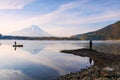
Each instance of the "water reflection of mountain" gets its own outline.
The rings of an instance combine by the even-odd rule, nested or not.
[[[19,49],[21,49],[32,54],[37,54],[38,53],[47,47],[47,49],[52,50],[56,50],[54,51],[58,50],[59,51],[65,49],[71,49],[84,48],[89,45],[87,44],[89,43],[83,42],[75,42],[77,43],[73,42],[69,42],[65,41],[67,42],[45,42],[47,43],[43,42],[30,42],[32,43],[26,42],[27,43],[23,42],[17,42],[24,45],[23,46],[22,48],[17,47],[16,50]]]
[[[32,54],[37,54],[45,48],[41,45],[36,45],[28,44],[24,44],[24,47],[21,49]]]
[[[93,47],[95,50],[103,52],[111,53],[115,54],[120,55],[120,44],[106,44],[103,43],[99,44],[95,44]]]

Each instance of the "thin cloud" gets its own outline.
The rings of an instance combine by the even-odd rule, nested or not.
[[[30,22],[33,22],[40,25],[42,24],[50,24],[46,26],[51,32],[50,33],[65,36],[65,35],[69,35],[69,36],[76,33],[80,33],[82,32],[83,34],[83,31],[86,32],[91,30],[90,27],[88,30],[88,25],[94,24],[98,23],[98,24],[102,22],[114,20],[118,20],[120,17],[120,10],[116,8],[117,9],[112,10],[111,11],[112,7],[104,7],[109,5],[113,3],[111,1],[109,4],[109,2],[101,6],[101,4],[99,4],[96,8],[95,6],[97,5],[93,5],[87,2],[90,0],[87,0],[83,2],[78,1],[72,2],[62,5],[56,10],[50,13],[43,15],[32,18]],[[74,28],[72,27],[71,29],[70,25],[73,25],[74,27]],[[74,9],[79,9],[76,11],[72,10]],[[96,28],[94,29],[91,31],[96,30]],[[66,33],[62,34],[64,33],[62,32],[68,32]],[[92,14],[87,14],[90,13]],[[44,25],[42,26],[45,27]],[[86,25],[87,23],[87,27]],[[76,26],[77,24],[77,28]],[[113,7],[114,9],[114,6]],[[60,26],[61,25],[63,26]],[[47,28],[46,29],[47,31]]]
[[[32,2],[33,1],[35,0],[0,0],[0,9],[23,9],[24,6]]]
[[[82,33],[86,32],[91,31],[91,28],[87,28],[92,25],[93,27],[93,24],[97,24],[98,25],[102,23],[112,21],[116,21],[120,19],[120,14],[119,5],[120,1],[116,0],[112,0],[108,1],[104,0],[99,0],[102,2],[97,1],[95,2],[91,2],[94,0],[78,0],[71,2],[64,4],[63,4],[57,8],[57,9],[46,14],[41,15],[27,18],[25,18],[26,16],[21,17],[17,16],[18,17],[16,21],[16,15],[13,20],[7,18],[9,24],[15,24],[12,26],[16,26],[18,27],[13,29],[20,29],[25,27],[23,26],[27,26],[35,24],[39,26],[41,26],[41,28],[49,33],[51,33],[51,35],[62,36],[69,36],[78,33]],[[99,26],[92,28],[92,31],[96,30],[98,27]],[[8,25],[4,23],[6,22],[4,22],[0,24],[4,24],[2,25],[6,26]],[[101,28],[104,27],[103,25]],[[1,21],[3,21],[2,18]]]
[[[99,4],[96,8],[95,6],[97,5],[93,5],[87,2],[91,0],[82,1],[84,0],[81,1],[83,2],[79,1],[71,2],[60,6],[58,9],[50,13],[34,17],[28,20],[37,24],[59,24],[59,25],[63,24],[61,25],[65,24],[69,24],[73,25],[74,23],[74,25],[79,24],[86,24],[97,23],[106,21],[110,20],[114,20],[120,18],[120,10],[118,9],[111,10],[112,8],[113,7],[108,7],[106,8],[104,3],[104,7]],[[111,3],[106,3],[106,7],[109,4],[113,4]],[[75,10],[74,12],[74,9],[78,9],[77,11]]]

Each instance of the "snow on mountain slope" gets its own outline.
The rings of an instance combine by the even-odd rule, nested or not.
[[[37,26],[35,25],[33,25],[31,26],[21,30],[10,33],[9,34],[9,35],[16,36],[20,36],[33,37],[51,37],[51,35],[41,29]]]

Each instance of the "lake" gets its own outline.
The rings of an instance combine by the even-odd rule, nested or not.
[[[17,44],[21,44],[25,45],[22,47],[18,47],[16,48],[12,47],[15,41],[15,40],[0,40],[0,80],[53,80],[62,75],[68,74],[68,73],[72,72],[76,72],[82,70],[80,69],[85,69],[89,67],[95,63],[92,61],[91,65],[88,57],[82,57],[70,54],[62,53],[60,53],[60,50],[78,49],[83,48],[88,48],[89,46],[89,41],[30,41],[28,40],[24,41],[20,40],[16,40],[17,43]],[[114,54],[120,54],[120,51],[119,46],[120,48],[120,42],[118,41],[94,41],[93,44],[93,48],[99,51],[104,52],[113,53],[114,51]]]

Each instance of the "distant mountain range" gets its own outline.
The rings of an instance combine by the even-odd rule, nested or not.
[[[31,37],[51,37],[51,35],[41,29],[37,26],[35,25],[33,25],[31,26],[21,30],[10,33],[9,34],[9,35],[14,36],[18,36]]]
[[[34,25],[31,26],[21,30],[13,32],[8,35],[4,35],[0,34],[0,39],[13,39],[28,40],[91,40],[89,39],[96,40],[120,40],[120,21],[119,21],[115,23],[107,26],[103,28],[96,31],[90,32],[87,33],[74,35],[70,37],[56,37],[52,36],[46,32],[40,29],[38,26]]]
[[[120,21],[119,21],[115,23],[107,26],[99,30],[95,31],[82,34],[73,35],[72,37],[75,38],[77,38],[81,40],[91,40],[89,39],[96,40],[116,40],[116,39],[120,40]]]

